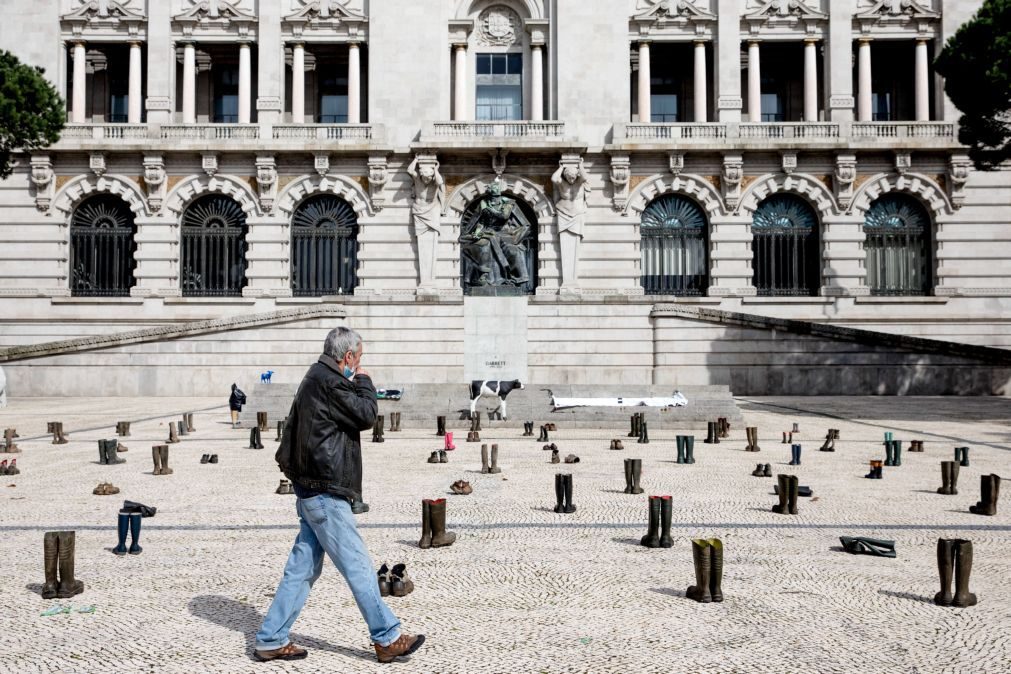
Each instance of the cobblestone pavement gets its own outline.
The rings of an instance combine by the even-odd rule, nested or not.
[[[484,429],[483,441],[500,443],[502,475],[480,475],[479,444],[459,443],[448,464],[426,464],[427,453],[442,443],[429,428],[387,434],[385,444],[364,444],[366,497],[372,511],[358,520],[375,562],[405,562],[418,588],[411,596],[388,601],[408,629],[428,634],[428,644],[397,672],[1008,672],[1011,668],[1011,510],[1006,494],[995,518],[972,515],[966,509],[979,498],[979,474],[1009,472],[1011,403],[1001,399],[768,398],[740,401],[746,420],[760,428],[762,453],[746,454],[743,425],[717,446],[696,441],[696,465],[676,465],[673,438],[678,429],[650,426],[651,444],[637,445],[623,434],[560,428],[551,439],[583,460],[572,466],[551,466],[541,444],[513,430]],[[266,450],[247,450],[248,432],[231,429],[219,399],[16,399],[0,415],[0,427],[18,427],[21,475],[0,478],[0,639],[3,645],[0,672],[389,672],[375,663],[365,626],[341,577],[329,563],[295,626],[294,639],[311,650],[305,662],[262,665],[250,659],[253,635],[268,605],[296,532],[293,496],[275,495],[274,432],[264,434]],[[934,545],[939,536],[969,538],[976,546],[972,583],[980,605],[967,609],[939,608],[930,601],[939,587]],[[69,601],[41,599],[43,531],[77,530],[77,573],[86,592]],[[624,495],[622,458],[641,457],[646,493],[674,495],[674,548],[651,550],[637,545],[646,528],[646,495]],[[701,605],[683,597],[693,578],[690,538],[720,537],[725,543],[725,603]],[[771,462],[774,472],[795,473],[815,491],[794,517],[773,514],[772,480],[750,476],[757,462]],[[114,557],[116,513],[124,497],[158,507],[157,517],[144,520],[140,556]],[[450,527],[460,535],[454,547],[418,550],[420,499],[447,496]],[[151,445],[167,439],[166,420],[193,409],[197,431],[170,448],[171,476],[152,476]],[[870,458],[883,458],[882,433],[888,429],[904,441],[923,439],[925,454],[904,453],[902,468],[886,468],[883,481],[863,479]],[[898,559],[850,556],[839,549],[840,534],[896,539]],[[124,465],[99,466],[96,439],[112,437],[116,420],[134,421]],[[971,467],[961,470],[958,496],[939,496],[940,464],[960,444],[970,445]],[[574,473],[575,515],[554,514],[553,475],[560,470]],[[804,465],[792,468],[780,432],[800,423]],[[52,419],[63,420],[71,443],[54,447],[42,433]],[[39,615],[60,603],[96,607],[94,614]],[[842,430],[835,454],[816,451],[828,426]],[[448,496],[448,485],[461,477],[475,486],[471,496]],[[99,481],[111,481],[122,490],[118,496],[92,496]],[[608,440],[621,436],[627,449],[609,452]],[[199,457],[217,451],[221,463],[200,465]]]

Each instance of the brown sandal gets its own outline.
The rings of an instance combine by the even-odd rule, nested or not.
[[[307,658],[307,650],[300,648],[289,642],[290,643],[278,649],[264,651],[258,650],[254,650],[254,657],[258,660],[263,662],[275,660],[298,660]]]

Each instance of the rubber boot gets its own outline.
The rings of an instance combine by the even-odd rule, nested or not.
[[[724,598],[722,591],[723,559],[723,545],[721,539],[708,539],[710,550],[710,593],[713,602],[722,602]]]
[[[563,477],[563,482],[565,502],[563,510],[564,513],[569,514],[576,512],[576,506],[572,503],[573,493],[573,478],[572,474],[565,474]]]
[[[451,451],[456,449],[455,445],[453,442],[453,432],[445,432],[444,437],[444,451]]]
[[[893,466],[897,467],[902,465],[901,461],[902,447],[902,440],[893,440],[892,442]]]
[[[801,465],[802,444],[794,444],[791,448],[794,456],[793,461],[790,465]]]
[[[564,485],[563,474],[557,473],[555,476],[555,485],[556,505],[553,512],[560,514],[563,513],[564,507]]]
[[[446,433],[446,416],[437,416],[437,430],[436,435],[440,437],[444,436]]]
[[[255,427],[250,429],[250,435],[249,444],[248,448],[252,449],[256,449],[257,442],[256,441],[256,434],[258,429]]]
[[[997,502],[999,495],[1000,478],[996,474],[981,475],[981,500],[974,506],[970,506],[969,511],[975,514],[991,516],[996,515],[997,509]]]
[[[686,436],[680,435],[676,435],[677,453],[677,463],[682,464],[686,463],[686,453],[685,449],[686,441]]]
[[[888,440],[884,443],[886,454],[886,458],[883,466],[889,467],[894,466],[894,456],[893,441]]]
[[[168,427],[169,432],[169,436],[167,442],[171,444],[174,443],[178,443],[179,439],[177,434],[177,430],[174,422],[169,422]]]
[[[624,461],[624,472],[626,485],[623,493],[628,494],[632,494],[632,459],[625,458]]]
[[[969,592],[969,582],[973,559],[973,548],[971,540],[958,539],[954,540],[955,593],[950,605],[963,608],[977,605],[977,598],[975,594]]]
[[[696,539],[692,541],[693,559],[695,570],[696,584],[687,588],[686,597],[702,603],[710,603],[712,599],[710,587],[711,577],[710,567],[711,559],[711,547],[706,539]]]
[[[372,443],[384,443],[383,430],[385,422],[384,415],[378,415],[373,428]]]
[[[59,540],[59,574],[60,578],[57,593],[58,598],[70,598],[84,591],[84,582],[75,579],[75,531],[62,531],[57,533]]]
[[[187,427],[185,421],[185,414],[182,421],[177,422],[177,433],[180,437],[188,434]]]
[[[58,536],[58,532],[46,532],[44,535],[44,567],[45,581],[42,588],[41,593],[42,598],[47,599],[55,598],[57,593],[57,572],[59,541]]]
[[[538,438],[538,442],[546,442],[549,440],[546,426],[542,425],[540,427],[540,434]]]
[[[781,514],[788,514],[789,510],[788,504],[789,498],[789,476],[785,474],[778,474],[777,477],[779,504],[772,507],[772,511]]]
[[[432,544],[431,517],[430,512],[431,501],[427,499],[422,501],[422,535],[418,545],[422,549],[427,549],[431,548]]]
[[[661,527],[659,541],[659,547],[664,548],[670,548],[674,545],[671,534],[672,514],[672,496],[661,496],[660,499],[661,508],[660,513],[661,515],[660,519]]]
[[[432,451],[430,456],[427,461],[428,463],[432,464],[436,464],[440,463],[440,455],[439,457],[440,452],[436,450],[437,451]]]
[[[955,462],[945,461],[941,461],[942,487],[937,489],[937,494],[948,495],[952,494],[951,479],[951,464]]]
[[[152,446],[152,455],[154,466],[152,475],[163,475],[161,463],[160,449],[160,445]]]
[[[256,432],[255,439],[256,440],[255,449],[264,449],[264,445],[262,443],[262,428],[256,428],[255,431]]]
[[[718,437],[722,439],[729,437],[729,431],[730,427],[729,422],[726,417],[720,417],[717,422],[718,426]]]
[[[434,500],[430,503],[430,511],[432,538],[432,547],[436,548],[441,547],[445,547],[453,544],[457,537],[456,533],[446,531],[446,505],[447,507],[446,498]]]
[[[643,418],[640,422],[640,430],[641,432],[637,442],[640,444],[649,444],[648,430],[648,426],[646,421]]]
[[[191,433],[195,431],[195,426],[193,421],[194,413],[185,413],[185,422],[187,426],[187,430]]]
[[[489,459],[488,444],[481,444],[481,454],[482,464],[481,473],[485,474],[489,473]]]
[[[957,484],[960,468],[958,463],[953,460],[950,464],[949,472],[950,480],[950,489],[949,494],[954,495],[958,495]]]
[[[636,495],[641,494],[645,491],[640,487],[642,460],[640,459],[633,459],[631,465],[632,485],[632,489],[631,493]]]
[[[959,461],[960,466],[965,467],[970,467],[969,458],[969,447],[961,447],[961,458]]]
[[[756,469],[752,472],[752,476],[760,477],[764,477],[764,464],[758,463]]]
[[[118,515],[117,527],[118,539],[118,543],[112,550],[114,554],[121,556],[126,555],[128,551],[126,544],[127,535],[130,523],[130,512],[120,511]]]
[[[68,437],[65,434],[63,426],[63,422],[58,422],[56,426],[57,432],[57,440],[54,444],[67,444],[69,441]]]
[[[142,553],[142,548],[138,543],[140,535],[142,514],[138,513],[129,513],[129,525],[131,537],[131,544],[129,548],[128,553],[132,555],[136,555]]]
[[[481,413],[476,411],[474,421],[475,425],[474,431],[478,432],[483,431],[481,424]]]
[[[102,465],[106,465],[108,462],[108,457],[106,449],[106,442],[103,438],[97,441],[98,445],[99,457],[99,463]]]
[[[281,420],[278,420],[276,429],[277,433],[275,440],[277,442],[281,441],[285,425],[285,421]]]
[[[169,450],[168,445],[160,445],[159,447],[162,469],[162,475],[171,475],[174,471],[168,466]]]
[[[637,429],[638,414],[636,413],[631,415],[630,420],[630,431],[627,437],[639,437],[638,427]]]
[[[489,473],[494,474],[501,474],[501,469],[498,465],[499,448],[497,443],[493,443],[491,447],[491,461],[489,469]]]
[[[648,499],[648,531],[640,540],[641,545],[648,548],[656,548],[660,547],[659,533],[661,504],[661,498],[658,496],[650,496]]]
[[[783,431],[782,435],[782,439],[781,444],[789,444],[788,439],[788,433]]]
[[[126,460],[118,457],[117,450],[118,446],[118,442],[115,438],[111,440],[105,440],[106,448],[107,464],[112,465],[121,464],[126,462]]]
[[[789,497],[788,501],[789,507],[789,513],[792,515],[798,515],[798,509],[797,505],[799,488],[799,477],[795,476],[789,476]]]
[[[695,464],[694,449],[694,435],[690,435],[685,437],[685,463],[690,464]]]
[[[717,426],[716,422],[707,422],[707,436],[703,443],[708,444],[719,444],[719,439],[717,436]]]
[[[947,606],[951,605],[953,598],[951,590],[954,567],[955,545],[955,540],[939,538],[937,545],[937,560],[940,578],[941,590],[935,595],[934,603],[940,606]]]

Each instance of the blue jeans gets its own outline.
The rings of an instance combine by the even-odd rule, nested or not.
[[[321,575],[324,551],[348,583],[360,611],[368,626],[372,641],[385,647],[400,637],[401,624],[381,598],[375,570],[364,543],[357,530],[350,503],[338,497],[325,494],[306,499],[295,499],[300,523],[300,529],[285,567],[283,577],[271,605],[257,634],[255,648],[259,650],[274,650],[288,645],[290,629],[302,609],[313,584]]]

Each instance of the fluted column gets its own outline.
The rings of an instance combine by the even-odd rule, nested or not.
[[[191,42],[184,43],[183,67],[182,104],[182,123],[193,124],[196,120],[196,70],[195,45]]]
[[[708,100],[706,43],[700,40],[694,42],[694,122],[703,123],[708,121]]]
[[[454,120],[461,121],[468,119],[467,90],[467,45],[463,43],[454,44]]]
[[[297,42],[292,45],[292,98],[291,107],[292,123],[301,124],[305,122],[305,52],[303,43]]]
[[[926,39],[917,39],[915,55],[915,104],[916,121],[930,121],[929,88],[928,44]]]
[[[864,38],[859,40],[858,55],[858,120],[864,122],[873,121],[872,108],[872,74],[871,51],[871,43],[869,39]]]
[[[238,123],[243,124],[248,124],[251,120],[251,49],[249,42],[242,42],[239,46],[239,73],[238,96]]]
[[[649,123],[652,121],[651,110],[651,78],[650,45],[649,41],[639,41],[638,99],[639,122],[644,123]]]
[[[71,113],[71,119],[73,123],[84,123],[86,119],[86,50],[84,42],[75,42],[73,48],[73,97]]]
[[[818,122],[818,80],[817,57],[817,40],[805,39],[804,76],[804,122]]]
[[[128,103],[128,123],[137,124],[142,121],[142,66],[141,43],[131,41],[129,49]]]
[[[358,42],[350,42],[349,47],[348,76],[348,124],[359,124],[361,121],[361,73],[360,48]]]
[[[760,45],[757,41],[749,41],[748,60],[748,69],[749,121],[758,123],[762,121],[761,80]]]
[[[531,115],[530,119],[533,121],[542,121],[544,117],[543,88],[543,45],[534,43],[531,47],[531,69],[532,73],[531,84]]]

